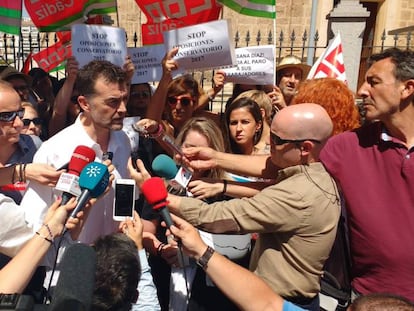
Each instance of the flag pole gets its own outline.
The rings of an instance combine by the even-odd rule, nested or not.
[[[118,2],[119,1],[115,0],[116,8],[116,15],[117,23],[117,27],[119,27],[119,19],[118,6]]]
[[[274,74],[273,79],[273,85],[276,85],[276,65],[277,67],[276,61],[277,59],[276,54],[276,35],[277,37],[276,30],[276,1],[274,1],[274,8],[275,16],[273,20],[273,33],[274,33],[273,37],[274,55],[274,66],[273,70]]]

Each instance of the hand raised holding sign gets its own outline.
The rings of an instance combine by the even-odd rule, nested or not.
[[[171,79],[171,72],[174,70],[178,69],[178,65],[177,61],[173,59],[174,57],[178,52],[179,48],[177,47],[175,47],[168,51],[164,58],[163,57],[162,63],[163,71],[163,75],[169,75]]]

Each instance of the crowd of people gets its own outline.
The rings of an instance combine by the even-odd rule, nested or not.
[[[89,301],[80,301],[83,310],[320,310],[321,279],[336,238],[341,216],[346,219],[347,246],[350,256],[350,310],[414,310],[414,244],[411,237],[414,178],[411,157],[414,140],[414,52],[392,48],[371,56],[364,82],[356,95],[342,82],[333,78],[305,80],[310,68],[291,54],[283,58],[277,67],[275,85],[235,85],[223,113],[209,111],[206,106],[224,87],[226,76],[222,70],[215,70],[211,89],[204,90],[191,74],[174,76],[179,64],[174,58],[179,48],[167,52],[162,62],[162,76],[156,87],[149,83],[131,84],[135,66],[128,56],[122,68],[107,61],[92,61],[81,68],[74,57],[67,58],[65,79],[57,81],[38,67],[25,74],[9,66],[0,68],[0,252],[0,293],[29,295],[38,303],[54,303],[54,290],[65,270],[65,256],[75,244],[93,245],[95,274]],[[111,177],[104,193],[90,200],[75,216],[76,198],[62,201],[62,192],[54,187],[65,171],[74,151],[80,145],[93,149],[94,161],[104,163]],[[154,210],[141,193],[137,199],[135,215],[121,222],[113,219],[114,180],[129,178],[141,189],[156,173],[165,179],[164,187],[151,189],[165,194],[164,200],[174,225],[163,223],[165,215]],[[180,166],[191,172],[191,179],[178,190],[174,177],[161,176],[151,165],[162,153]],[[361,98],[364,114],[362,118],[356,105],[356,97]],[[133,117],[133,127],[125,120]]]

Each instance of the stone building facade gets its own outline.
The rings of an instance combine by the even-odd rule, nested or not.
[[[371,14],[367,19],[367,28],[363,45],[372,39],[372,45],[381,46],[381,37],[385,29],[387,37],[386,45],[393,45],[395,31],[402,35],[406,34],[410,30],[414,30],[414,0],[369,0],[365,1],[349,0],[276,0],[276,23],[269,19],[251,17],[239,14],[225,7],[224,6],[222,17],[230,20],[234,35],[238,30],[240,38],[239,46],[247,46],[245,39],[247,32],[251,33],[249,45],[256,45],[256,34],[260,31],[263,44],[267,43],[268,33],[276,31],[276,45],[280,44],[278,40],[281,30],[287,41],[294,30],[297,42],[301,41],[305,29],[309,35],[312,5],[317,4],[315,23],[315,27],[319,35],[318,45],[325,46],[332,34],[328,32],[328,14],[341,2],[356,2],[362,5]],[[146,17],[142,13],[134,0],[123,0],[118,2],[118,16],[113,16],[115,24],[126,29],[129,38],[133,38],[133,34],[137,32],[139,46],[141,42],[140,32],[141,24],[146,22]]]

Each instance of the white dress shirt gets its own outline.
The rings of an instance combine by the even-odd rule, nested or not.
[[[0,193],[0,253],[4,254],[10,257],[14,257],[20,248],[29,240],[33,237],[34,233],[33,227],[26,223],[24,212],[14,201],[14,200]]]
[[[69,162],[73,152],[77,146],[82,145],[92,148],[96,153],[95,161],[102,162],[103,152],[101,148],[87,133],[80,120],[80,115],[74,124],[66,128],[43,143],[35,155],[33,163],[46,163],[58,168]],[[105,196],[99,199],[92,209],[79,237],[80,242],[89,244],[93,242],[98,236],[112,233],[117,229],[118,223],[112,219],[113,214],[114,182],[112,188]],[[21,208],[24,210],[27,223],[32,224],[36,231],[41,225],[48,208],[54,201],[57,196],[61,195],[61,192],[47,186],[32,181],[29,185],[28,189],[21,202]],[[108,150],[114,153],[112,162],[116,169],[112,173],[116,178],[128,178],[127,162],[131,152],[129,140],[124,131],[111,131]]]

